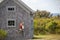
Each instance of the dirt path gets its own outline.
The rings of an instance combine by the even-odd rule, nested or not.
[[[36,38],[38,39],[32,39],[35,40],[60,40],[60,35],[40,35],[38,36],[33,36]]]

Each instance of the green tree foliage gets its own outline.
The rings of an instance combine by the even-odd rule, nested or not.
[[[0,40],[4,40],[7,35],[7,32],[4,30],[0,29]]]
[[[56,33],[56,30],[55,32],[57,25],[57,23],[53,21],[52,21],[48,23],[47,23],[45,28],[46,28],[47,31],[51,33]]]
[[[55,16],[51,16],[54,15],[49,13],[51,12],[45,11],[41,11],[37,10],[34,14],[34,34],[38,35],[41,34],[60,34],[60,15]]]
[[[60,34],[60,30],[59,32],[60,28],[60,20],[59,19],[47,18],[35,18],[34,21],[34,34],[38,35],[41,34]]]
[[[45,17],[52,17],[52,13],[51,15],[50,12],[46,11],[41,11],[37,10],[34,14],[34,18],[38,18]]]

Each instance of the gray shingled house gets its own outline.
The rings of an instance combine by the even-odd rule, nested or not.
[[[3,0],[0,4],[0,29],[3,29],[8,32],[6,40],[21,40],[25,38],[27,39],[31,39],[33,36],[33,10],[26,5],[25,3],[20,0]],[[24,36],[22,35],[23,34],[18,31],[15,31],[19,29],[19,25],[22,20],[24,23]]]

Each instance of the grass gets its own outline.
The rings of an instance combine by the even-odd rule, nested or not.
[[[49,35],[37,35],[39,36],[35,35],[34,35],[33,39],[38,39],[49,40],[60,40],[60,35],[56,34],[51,34]]]

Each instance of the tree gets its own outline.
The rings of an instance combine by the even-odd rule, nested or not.
[[[49,14],[51,13],[47,11],[41,11],[37,10],[34,14],[34,18],[39,18],[44,17],[48,17],[51,16],[49,17],[53,16]]]
[[[60,15],[58,13],[57,17],[60,18]]]
[[[52,33],[56,33],[56,30],[55,32],[57,25],[57,23],[53,21],[52,21],[48,23],[47,23],[46,27],[44,28],[46,28],[48,32]]]

